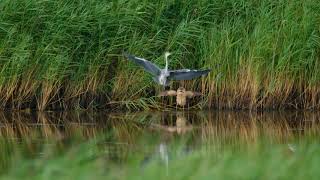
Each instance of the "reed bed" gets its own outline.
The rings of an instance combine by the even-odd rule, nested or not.
[[[156,2],[146,1],[100,1],[96,0],[84,1],[71,1],[23,0],[17,1],[1,0],[0,8],[0,109],[24,109],[28,108],[40,110],[59,109],[128,109],[133,110],[158,109],[163,107],[160,99],[156,97],[161,88],[152,81],[151,77],[140,68],[129,62],[122,56],[122,52],[126,51],[151,60],[160,65],[164,65],[163,52],[168,51],[174,53],[170,59],[170,68],[212,68],[212,72],[206,77],[184,82],[174,82],[170,88],[176,88],[183,84],[187,89],[201,91],[204,95],[199,102],[201,108],[260,109],[282,109],[286,108],[305,109],[319,109],[320,105],[319,89],[320,75],[317,71],[320,67],[319,59],[320,35],[320,6],[317,0],[298,1],[282,0],[276,2],[271,0],[237,0],[201,1],[195,0],[183,1],[164,0]]]

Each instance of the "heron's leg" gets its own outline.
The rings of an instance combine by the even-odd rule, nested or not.
[[[161,104],[165,104],[164,103],[163,97],[160,97],[160,100]]]
[[[167,102],[166,104],[165,97],[166,96],[161,96],[163,97],[159,97],[161,98],[161,102],[164,107],[165,108],[166,108]]]

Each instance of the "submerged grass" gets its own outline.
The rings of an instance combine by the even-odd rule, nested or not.
[[[146,1],[76,1],[23,0],[19,1],[1,0],[0,8],[0,108],[20,109],[31,108],[40,110],[51,109],[71,109],[104,108],[138,109],[159,108],[161,101],[154,96],[161,90],[143,70],[125,60],[121,53],[125,50],[151,60],[160,65],[164,64],[163,56],[164,51],[172,51],[173,55],[170,60],[170,68],[213,68],[209,76],[192,81],[180,82],[188,89],[200,91],[204,94],[200,107],[228,108],[289,108],[320,109],[319,85],[320,75],[317,71],[320,67],[319,59],[320,35],[320,6],[317,0],[297,1],[282,0],[275,2],[271,0],[254,1],[250,0],[199,1],[191,0],[185,2],[166,0],[156,2]],[[177,81],[170,87],[175,88],[180,85]],[[220,72],[222,76],[217,78]]]

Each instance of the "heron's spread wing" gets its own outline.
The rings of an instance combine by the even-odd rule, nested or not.
[[[178,70],[173,70],[169,71],[170,75],[169,77],[170,79],[179,80],[189,80],[194,78],[200,76],[208,74],[211,70],[212,69],[202,70],[195,70],[185,69],[182,69]]]
[[[159,75],[161,72],[160,68],[154,64],[149,61],[146,60],[142,58],[136,57],[125,52],[124,55],[125,56],[130,60],[135,62],[137,64],[144,67],[145,70],[150,73],[154,75]]]
[[[177,94],[175,90],[168,90],[170,91],[166,91],[160,92],[159,96],[176,96],[176,94]]]

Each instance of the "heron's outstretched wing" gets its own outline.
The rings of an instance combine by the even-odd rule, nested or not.
[[[176,96],[176,94],[177,94],[175,90],[170,90],[166,91],[160,92],[159,96]]]
[[[173,70],[169,71],[170,75],[169,76],[170,79],[179,80],[189,80],[194,78],[200,76],[208,74],[211,70],[212,69],[202,70],[195,70],[185,69],[182,69],[178,70]]]
[[[160,68],[156,65],[147,60],[131,55],[125,52],[123,53],[125,57],[126,57],[130,60],[143,67],[144,67],[145,70],[150,73],[154,75],[159,75],[161,72]]]

